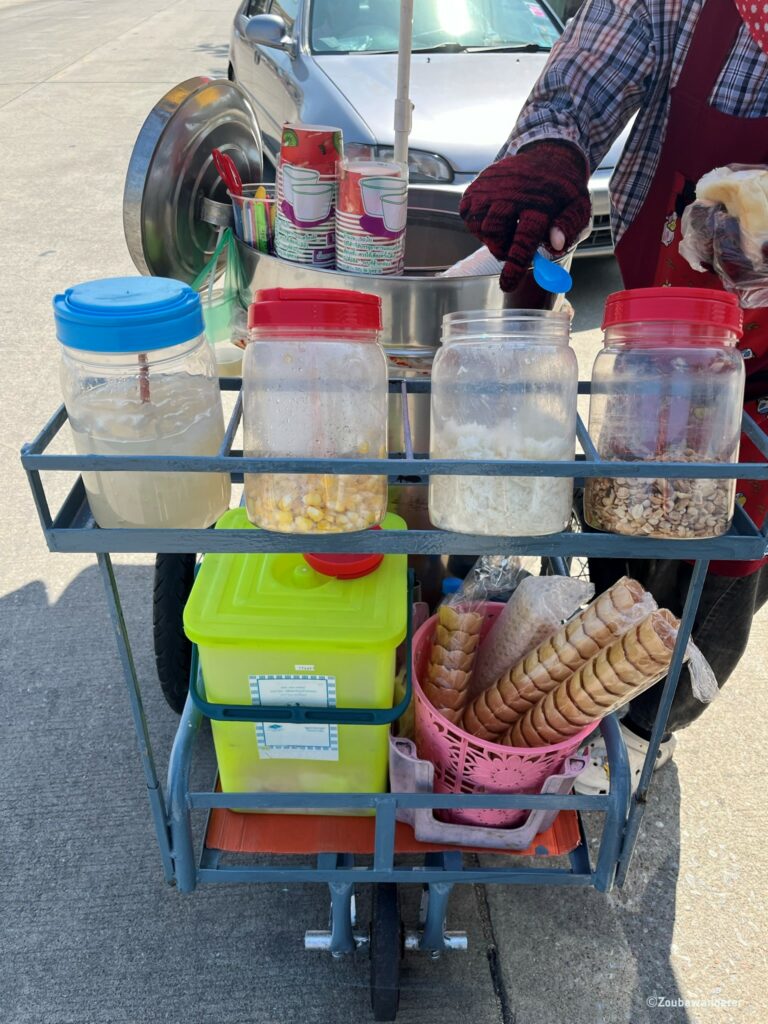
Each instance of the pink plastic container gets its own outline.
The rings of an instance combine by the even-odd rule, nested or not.
[[[538,793],[547,778],[558,773],[567,759],[581,747],[594,730],[594,723],[567,740],[555,745],[535,748],[517,748],[481,740],[449,722],[434,709],[423,693],[419,680],[426,666],[436,621],[434,615],[418,629],[413,639],[413,685],[415,697],[416,744],[419,757],[434,763],[434,792],[449,793]],[[515,827],[530,814],[529,810],[513,810],[475,809],[437,812],[445,820],[457,823],[495,827]],[[486,617],[481,636],[485,636],[504,605],[499,603],[487,603],[484,607]]]

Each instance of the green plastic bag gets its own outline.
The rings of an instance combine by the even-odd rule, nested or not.
[[[216,247],[209,261],[190,286],[200,292],[206,333],[209,343],[215,345],[220,342],[230,341],[237,313],[242,310],[239,295],[239,288],[241,277],[241,266],[235,238],[230,228],[226,228],[221,233]],[[221,285],[216,287],[220,259],[222,254],[226,254],[224,274]]]

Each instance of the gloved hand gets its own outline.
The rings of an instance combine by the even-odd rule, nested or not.
[[[467,227],[498,259],[506,262],[499,282],[504,292],[513,290],[530,266],[537,248],[542,244],[549,244],[552,232],[560,231],[561,249],[572,246],[590,221],[591,203],[587,185],[588,169],[585,158],[577,147],[567,142],[542,141],[531,145],[515,155],[506,157],[488,166],[466,190],[459,208]]]

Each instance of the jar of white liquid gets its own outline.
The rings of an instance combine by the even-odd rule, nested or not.
[[[144,456],[216,456],[224,436],[224,419],[213,351],[205,338],[199,295],[188,286],[175,280],[152,277],[104,279],[75,286],[53,299],[57,336],[62,345],[61,384],[76,451],[80,454]],[[83,478],[93,516],[99,527],[204,528],[215,522],[229,506],[231,486],[228,474],[141,472],[83,472]]]

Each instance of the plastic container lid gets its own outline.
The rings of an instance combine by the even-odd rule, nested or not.
[[[377,569],[383,560],[384,555],[376,553],[305,553],[303,557],[314,570],[324,575],[343,580],[357,579],[368,575]],[[371,530],[380,530],[381,526],[373,526]]]
[[[113,353],[147,352],[184,343],[205,333],[199,295],[189,286],[171,278],[133,277],[102,279],[77,285],[54,297],[53,303],[57,335],[60,342],[68,347],[96,352]]]
[[[454,577],[445,577],[442,583],[442,595],[447,596],[456,593],[460,590],[463,582],[460,578]]]
[[[606,302],[603,324],[603,331],[615,326],[649,322],[672,322],[711,327],[720,327],[741,337],[743,327],[743,316],[737,297],[722,290],[676,287],[656,287],[621,291],[610,295]],[[699,344],[698,339],[691,339],[690,344]],[[676,339],[676,345],[683,339]]]
[[[334,289],[298,289],[273,288],[257,291],[248,313],[248,329],[274,327],[287,329],[332,330],[356,332],[379,332],[382,327],[381,301],[378,296],[350,290]]]

